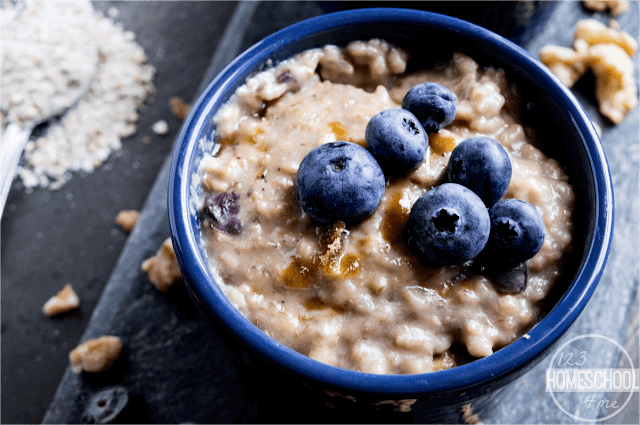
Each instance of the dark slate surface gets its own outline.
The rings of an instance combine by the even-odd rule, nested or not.
[[[2,289],[10,290],[15,298],[3,300],[2,422],[32,422],[41,417],[28,401],[42,384],[43,376],[50,377],[50,388],[59,378],[42,370],[52,370],[49,352],[56,351],[66,366],[66,353],[77,343],[80,329],[85,329],[82,341],[108,333],[122,336],[125,346],[123,355],[109,372],[98,376],[75,375],[67,368],[43,420],[47,423],[71,423],[79,421],[88,396],[107,385],[119,384],[127,387],[132,398],[122,422],[168,423],[303,422],[426,422],[420,412],[413,412],[399,417],[385,411],[376,413],[359,412],[357,416],[328,408],[307,390],[274,387],[273,382],[281,382],[281,377],[266,372],[218,329],[212,326],[194,310],[184,287],[178,285],[165,295],[156,291],[140,270],[140,263],[153,254],[169,233],[166,215],[166,191],[168,176],[168,147],[176,132],[166,137],[166,148],[146,177],[150,180],[162,166],[147,198],[148,184],[137,205],[123,204],[99,219],[109,234],[91,239],[99,253],[109,246],[115,213],[120,209],[141,206],[143,211],[139,225],[128,238],[121,234],[109,264],[98,257],[86,262],[86,267],[103,267],[93,275],[97,281],[93,305],[83,304],[84,317],[71,316],[55,323],[45,319],[24,323],[22,328],[10,333],[19,314],[24,319],[38,314],[42,304],[54,289],[40,295],[29,309],[21,309],[38,291],[24,283],[34,271],[23,264],[6,269],[14,260],[9,247],[31,258],[42,254],[32,235],[26,242],[9,244],[9,222],[32,211],[37,203],[23,206],[25,196],[12,191],[8,203],[15,203],[13,219],[3,218]],[[638,283],[638,166],[638,109],[634,110],[620,126],[610,126],[598,113],[593,101],[593,92],[586,80],[574,90],[591,116],[604,130],[603,140],[612,167],[616,192],[616,233],[607,269],[592,301],[571,331],[569,336],[595,333],[608,336],[623,344],[630,317]],[[211,63],[196,54],[201,67],[198,81],[190,81],[192,97],[239,51],[281,27],[330,9],[329,5],[310,2],[243,3],[229,24],[229,28]],[[500,402],[475,407],[484,423],[576,423],[573,419],[561,412],[544,389],[544,373],[547,366],[544,362],[512,385]],[[570,46],[574,24],[581,18],[593,16],[606,23],[607,14],[593,14],[583,10],[579,2],[566,2],[552,9],[551,21],[541,32],[531,31],[519,40],[535,56],[541,46],[548,43]],[[154,34],[163,24],[135,25],[136,18],[149,3],[116,3],[117,8],[130,7],[138,11],[131,14],[131,23],[142,43],[140,31]],[[618,18],[622,28],[638,36],[638,3],[633,3],[631,12]],[[38,353],[46,359],[36,381],[25,386],[26,369],[31,368]],[[43,268],[46,278],[62,286],[70,277],[46,264]],[[630,417],[637,424],[637,397],[611,424]],[[20,356],[15,338],[29,342],[27,331],[31,332],[32,357]],[[69,236],[69,244],[86,249],[92,248],[88,236],[78,241]],[[151,58],[160,50],[151,36],[145,49]],[[32,227],[48,210],[41,209],[40,216],[19,224],[21,229]],[[146,129],[157,119],[169,116],[160,110],[148,118]],[[617,365],[617,357],[606,352],[601,354],[609,365]],[[45,193],[40,196],[65,198],[66,185],[59,194]],[[218,12],[215,8],[198,16],[204,20]],[[79,274],[70,260],[63,270]],[[231,14],[220,13],[218,18],[226,24]],[[95,214],[76,197],[78,207]],[[76,336],[61,344],[75,328]],[[334,405],[344,405],[344,401],[327,399]],[[570,400],[572,406],[579,410],[579,400]],[[20,279],[7,278],[15,273],[20,270]],[[197,48],[204,44],[201,39],[192,43]],[[85,274],[75,278],[86,283]],[[104,292],[97,303],[97,296],[104,286]],[[156,100],[156,104],[166,108],[166,103]],[[98,302],[90,320],[88,314]],[[166,85],[181,83],[174,79]]]
[[[141,110],[137,134],[123,140],[123,147],[92,174],[75,176],[58,191],[38,190],[26,194],[15,179],[2,219],[0,256],[2,293],[1,306],[2,317],[1,422],[6,423],[36,423],[41,421],[68,363],[68,353],[79,341],[128,237],[115,225],[115,216],[121,209],[141,209],[161,167],[171,150],[173,140],[181,124],[170,111],[168,100],[173,95],[189,102],[195,95],[235,6],[233,2],[94,2],[95,9],[105,12],[114,5],[121,13],[115,20],[136,33],[136,39],[157,71],[154,80],[156,91]],[[82,301],[81,311],[52,320],[42,314],[43,303],[69,282],[75,288]],[[166,119],[171,130],[166,136],[157,136],[150,129],[158,119]],[[157,213],[164,218],[166,213],[162,210]],[[150,142],[142,143],[146,136]]]

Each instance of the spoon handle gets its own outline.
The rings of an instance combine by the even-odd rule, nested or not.
[[[24,147],[30,136],[32,128],[28,127],[23,127],[14,123],[9,123],[4,132],[0,141],[0,219],[1,219],[8,194]]]

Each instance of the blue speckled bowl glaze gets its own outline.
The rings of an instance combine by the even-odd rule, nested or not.
[[[266,38],[243,53],[219,74],[194,106],[182,130],[173,161],[169,186],[169,211],[173,243],[182,272],[195,301],[215,321],[267,362],[291,374],[296,380],[321,389],[329,389],[369,400],[404,399],[416,398],[437,410],[445,410],[491,394],[523,374],[544,358],[582,311],[596,287],[606,262],[613,229],[613,190],[609,169],[601,143],[588,117],[570,91],[545,67],[523,49],[496,34],[461,20],[427,12],[398,9],[360,9],[321,16],[295,24]],[[253,325],[233,307],[220,290],[208,266],[193,202],[192,177],[203,154],[200,140],[213,141],[214,131],[212,117],[220,107],[246,79],[269,60],[277,62],[309,48],[330,44],[345,45],[352,40],[373,38],[379,37],[408,49],[414,58],[459,49],[483,64],[503,68],[510,80],[519,86],[527,105],[523,117],[526,123],[536,129],[546,152],[565,166],[577,194],[574,253],[566,264],[564,279],[556,285],[553,301],[548,306],[548,314],[528,333],[529,339],[521,338],[490,356],[456,368],[427,374],[405,375],[374,375],[342,369],[317,362],[288,348],[269,337]]]

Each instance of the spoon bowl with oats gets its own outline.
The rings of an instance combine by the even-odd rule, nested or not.
[[[0,218],[23,150],[35,127],[50,125],[61,117],[78,102],[88,90],[98,67],[99,57],[98,50],[95,44],[63,34],[64,30],[59,28],[49,32],[29,31],[23,20],[30,18],[18,3],[12,7],[2,7],[1,35],[3,40],[2,59],[2,97],[1,102],[2,112],[7,124],[3,129],[0,146]]]

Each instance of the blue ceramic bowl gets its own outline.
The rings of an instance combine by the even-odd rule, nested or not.
[[[519,377],[545,357],[582,311],[596,287],[606,262],[613,228],[613,192],[609,169],[601,143],[587,115],[573,96],[546,67],[521,48],[498,35],[462,20],[422,11],[398,9],[360,9],[325,15],[298,23],[269,36],[240,55],[215,78],[195,105],[183,127],[173,161],[169,186],[169,211],[173,242],[182,273],[196,303],[216,322],[260,357],[301,382],[316,388],[330,390],[372,402],[383,400],[414,399],[435,410],[458,409],[460,405],[489,395]],[[278,62],[304,50],[329,44],[345,45],[352,40],[366,40],[375,37],[382,38],[409,50],[415,59],[461,50],[482,64],[503,68],[511,81],[517,84],[527,102],[523,118],[527,124],[536,130],[547,153],[564,165],[577,194],[574,253],[566,265],[564,279],[556,285],[556,293],[549,298],[548,313],[529,333],[530,339],[521,338],[490,356],[456,368],[427,374],[405,375],[374,375],[342,369],[317,362],[292,350],[270,338],[241,315],[223,295],[208,267],[197,216],[193,206],[197,189],[192,187],[193,176],[203,153],[201,139],[213,143],[215,130],[211,119],[219,108],[250,75],[270,61]]]

